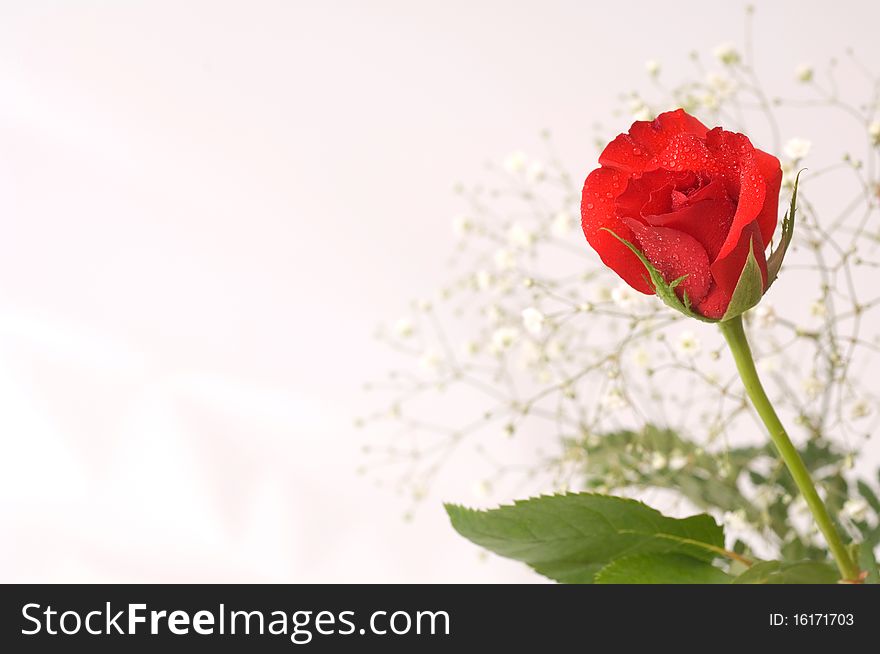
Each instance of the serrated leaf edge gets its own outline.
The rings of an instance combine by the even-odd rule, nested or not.
[[[444,503],[444,508],[448,516],[453,523],[453,527],[460,535],[476,544],[470,537],[460,532],[454,523],[457,514],[486,514],[504,510],[514,509],[534,501],[567,497],[592,497],[617,501],[628,504],[636,505],[653,513],[658,517],[678,521],[683,521],[697,519],[708,519],[715,528],[722,530],[722,544],[723,542],[723,527],[710,515],[706,513],[701,513],[683,518],[674,518],[666,515],[642,501],[631,498],[622,497],[584,491],[549,494],[542,494],[522,499],[517,499],[508,504],[502,504],[492,508],[484,509],[477,509],[454,503]],[[614,529],[620,534],[633,534],[646,536],[662,540],[668,540],[700,549],[716,556],[731,558],[732,553],[719,546],[694,539],[676,535],[656,532],[648,533],[630,529]],[[545,576],[549,576],[540,571],[541,562],[527,562],[526,564]],[[608,561],[605,565],[609,564],[622,557],[618,556]],[[701,561],[697,556],[681,553]],[[534,542],[543,542],[542,538]]]

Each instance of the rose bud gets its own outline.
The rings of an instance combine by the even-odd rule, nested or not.
[[[587,176],[582,195],[582,224],[585,236],[604,262],[634,289],[646,294],[656,294],[667,303],[686,314],[707,321],[722,321],[734,318],[758,303],[776,276],[791,236],[797,185],[778,248],[768,258],[765,253],[776,226],[782,172],[778,158],[755,148],[746,136],[717,127],[711,130],[680,108],[658,116],[654,121],[635,121],[628,133],[617,136],[601,153],[598,167]]]

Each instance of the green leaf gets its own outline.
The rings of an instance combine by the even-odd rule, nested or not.
[[[880,569],[871,544],[867,543],[862,543],[859,549],[858,562],[860,569],[867,572],[865,582],[871,584],[880,584]]]
[[[475,510],[455,505],[445,505],[453,526],[462,536],[499,555],[524,562],[543,575],[564,583],[592,583],[597,572],[617,558],[625,555],[678,553],[708,562],[723,552],[723,529],[709,516],[704,514],[682,519],[670,518],[636,500],[587,493],[535,497],[491,510]]]
[[[779,274],[780,269],[793,235],[794,228],[799,177],[802,170],[797,173],[793,188],[789,209],[786,213],[782,225],[782,232],[779,244],[771,253],[767,260],[767,270],[768,274],[767,285],[768,290]]]
[[[754,243],[752,239],[749,246],[749,253],[727,309],[721,320],[723,322],[735,318],[758,304],[763,296],[764,292],[764,282],[760,267],[754,254]]]
[[[880,500],[868,484],[861,480],[857,481],[857,487],[861,496],[863,497],[870,506],[876,513],[880,514]]]
[[[648,274],[647,279],[654,287],[656,295],[667,305],[686,316],[710,323],[718,322],[717,320],[711,319],[691,311],[691,304],[685,292],[683,300],[679,298],[675,290],[685,279],[686,275],[668,283],[659,271],[635,245],[619,236],[610,229],[602,228],[616,238],[634,253],[644,265]]]
[[[671,554],[643,554],[618,558],[600,570],[595,577],[595,583],[600,584],[726,584],[731,582],[731,577],[710,563],[686,555],[670,553]]]
[[[790,563],[775,561],[766,561],[756,563],[732,582],[736,584],[835,584],[840,578],[836,570],[827,564],[815,561],[805,561]]]

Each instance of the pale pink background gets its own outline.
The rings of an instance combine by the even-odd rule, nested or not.
[[[0,2],[0,523],[0,578],[4,581],[508,581],[537,579],[517,563],[479,560],[475,549],[450,531],[438,502],[427,506],[411,526],[400,521],[404,503],[352,474],[361,459],[352,418],[370,405],[359,384],[386,368],[386,352],[370,338],[375,324],[404,312],[408,300],[442,281],[452,238],[449,219],[460,210],[451,185],[479,177],[483,162],[517,148],[537,148],[539,128],[552,127],[569,168],[586,172],[593,162],[591,123],[608,117],[617,93],[644,85],[644,60],[655,57],[668,69],[684,68],[687,52],[741,39],[742,7],[737,3],[667,1],[659,2]],[[758,2],[756,38],[766,86],[791,85],[792,70],[801,61],[820,62],[853,43],[868,62],[880,59],[876,34],[880,11],[869,2]],[[462,475],[448,490],[464,499],[474,480]]]

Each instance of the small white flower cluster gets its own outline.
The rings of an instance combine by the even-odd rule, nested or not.
[[[493,354],[499,355],[511,348],[518,338],[520,334],[516,328],[505,326],[497,329],[492,333],[491,340],[491,350]]]
[[[810,141],[802,138],[791,138],[786,143],[783,149],[786,156],[795,163],[799,162],[809,154],[812,144]]]
[[[714,56],[723,64],[727,66],[734,66],[740,63],[741,59],[740,52],[736,49],[735,45],[729,42],[725,42],[716,46],[713,51]]]
[[[706,78],[706,88],[698,97],[701,106],[710,111],[716,111],[723,103],[727,99],[731,97],[736,90],[736,82],[727,74],[719,72],[709,72]]]
[[[636,291],[629,285],[624,282],[619,282],[608,294],[609,299],[618,307],[623,310],[628,311],[634,310],[638,308],[642,302],[642,295]],[[600,293],[604,293],[605,289],[600,289]]]
[[[687,330],[680,333],[677,343],[677,348],[680,354],[687,357],[695,357],[701,350],[701,346],[698,338],[692,331]]]
[[[800,64],[795,70],[795,79],[802,83],[808,83],[812,81],[814,76],[814,70],[812,66],[808,64]]]
[[[880,121],[872,121],[868,127],[868,133],[872,143],[875,146],[880,145]]]
[[[545,320],[545,316],[537,309],[533,307],[529,307],[522,311],[522,319],[525,330],[534,336],[539,336],[544,328]]]
[[[521,151],[514,151],[506,156],[502,163],[502,168],[511,175],[516,176],[524,175],[527,180],[532,183],[538,183],[546,179],[547,172],[544,163],[538,160],[529,160],[526,154]]]

